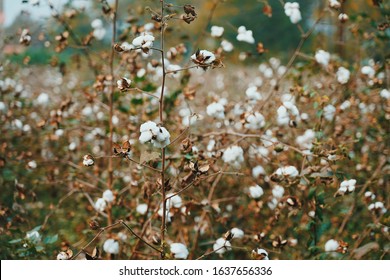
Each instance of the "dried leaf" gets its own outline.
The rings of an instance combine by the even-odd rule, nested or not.
[[[152,152],[144,151],[141,154],[140,158],[140,162],[143,163],[155,160],[160,158],[160,153],[156,152]]]

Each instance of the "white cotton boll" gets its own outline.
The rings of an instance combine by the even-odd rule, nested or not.
[[[244,231],[240,229],[235,227],[236,228],[232,228],[230,231],[233,236],[233,239],[242,239],[244,236]]]
[[[127,42],[123,42],[120,46],[120,48],[124,51],[129,51],[135,49],[134,45],[131,44]]]
[[[227,250],[231,250],[231,243],[223,238],[218,238],[220,239],[217,239],[213,246],[213,249],[216,253],[221,254],[225,253]]]
[[[113,239],[108,239],[104,242],[103,246],[103,250],[107,253],[112,254],[118,254],[119,252],[119,243]]]
[[[185,245],[181,243],[172,243],[170,246],[170,250],[172,254],[173,254],[176,259],[187,259],[189,252],[186,246],[187,245]]]
[[[224,32],[224,28],[222,27],[216,26],[212,26],[211,29],[211,36],[214,37],[220,37],[222,36]]]
[[[299,172],[296,167],[292,166],[285,166],[287,167],[282,167],[277,169],[275,173],[276,175],[281,176],[297,177],[299,174]]]
[[[258,185],[253,186],[249,187],[249,193],[252,198],[256,199],[261,197],[264,193],[263,188]]]
[[[250,103],[255,103],[259,100],[262,100],[262,95],[258,92],[258,88],[255,86],[251,86],[249,87],[248,87],[245,93]]]
[[[37,103],[40,105],[44,105],[48,104],[48,103],[50,99],[48,94],[46,93],[41,93],[37,98]]]
[[[257,130],[265,126],[265,120],[263,115],[257,112],[253,113],[248,116],[246,118],[245,128],[253,130]]]
[[[138,206],[137,204],[136,210],[139,214],[144,215],[146,214],[148,207],[148,205],[146,204],[139,204]]]
[[[94,19],[91,23],[91,27],[95,29],[101,28],[103,27],[103,23],[101,19]]]
[[[167,75],[170,76],[176,79],[180,77],[180,71],[177,70],[183,69],[178,65],[172,64],[171,64],[166,67],[166,70],[170,72],[172,72]]]
[[[87,106],[83,108],[81,112],[83,114],[81,115],[87,116],[91,116],[93,114],[93,110],[92,107],[88,106]]]
[[[25,124],[22,129],[24,133],[25,132],[30,132],[31,130],[31,126],[27,124]]]
[[[68,148],[70,151],[74,151],[77,147],[77,144],[75,142],[71,142],[68,147]]]
[[[313,146],[312,143],[315,138],[315,133],[313,130],[309,129],[307,130],[306,130],[304,134],[299,136],[296,138],[296,142],[302,149],[306,149],[310,150],[312,147]]]
[[[127,239],[127,235],[125,233],[121,232],[118,233],[118,237],[121,241],[125,242]]]
[[[193,54],[191,57],[192,61],[195,63],[205,65],[210,65],[214,62],[216,58],[214,54],[214,53],[211,52],[207,50],[199,50],[198,52]]]
[[[137,48],[139,47],[143,49],[148,49],[152,47],[154,42],[155,38],[153,35],[144,32],[139,36],[133,39],[132,44],[133,46]]]
[[[252,170],[252,175],[254,178],[258,178],[261,175],[266,175],[266,173],[263,167],[264,166],[259,165],[255,167]]]
[[[344,111],[345,110],[349,108],[350,108],[351,104],[352,103],[348,100],[344,101],[340,106],[340,109]]]
[[[7,111],[7,107],[5,103],[1,101],[0,102],[0,111],[2,112],[6,112]]]
[[[337,0],[329,0],[329,5],[332,9],[333,8],[337,9],[341,7],[341,3]]]
[[[35,160],[31,160],[33,161],[29,161],[27,164],[29,168],[33,169],[37,168],[37,164]]]
[[[374,78],[375,74],[375,72],[374,68],[373,68],[370,66],[363,66],[361,69],[361,73],[369,77],[370,78]]]
[[[263,260],[269,260],[268,253],[266,250],[259,248],[257,249],[252,251],[253,254],[262,255],[263,257],[262,261]]]
[[[390,99],[390,91],[387,89],[382,89],[380,93],[380,95],[381,97],[386,99]]]
[[[279,185],[275,185],[277,186],[274,186],[272,190],[272,194],[274,197],[279,199],[283,197],[285,191],[283,187]]]
[[[332,239],[328,240],[325,244],[325,251],[328,252],[332,252],[337,250],[339,246],[339,245],[338,241],[334,240],[335,239]]]
[[[94,38],[98,40],[102,40],[104,37],[106,33],[106,30],[103,28],[98,28],[93,30],[93,34]]]
[[[171,198],[167,200],[167,204],[170,209],[172,207],[176,208],[180,208],[182,205],[182,200],[180,196],[178,195],[171,196],[174,194],[170,194],[166,197],[172,196]]]
[[[238,169],[243,161],[244,163],[243,150],[241,147],[237,146],[231,146],[225,150],[223,154],[222,159],[224,162],[229,164]]]
[[[110,203],[114,201],[115,199],[113,192],[111,190],[107,190],[103,192],[102,198],[106,201]]]
[[[61,252],[57,255],[56,259],[59,260],[67,260],[69,259],[69,255],[65,252]]]
[[[105,208],[106,210],[107,204],[105,200],[106,199],[100,198],[95,202],[94,208],[99,212],[104,212]]]
[[[343,67],[339,67],[337,73],[336,71],[336,75],[337,79],[340,84],[345,84],[349,81],[350,75],[350,71],[347,69]]]
[[[225,112],[224,114],[225,109],[223,105],[217,102],[214,102],[209,105],[208,105],[206,109],[207,115],[208,115],[215,118],[220,119],[224,119],[225,117]]]
[[[207,148],[206,148],[208,152],[209,152],[213,151],[215,146],[216,142],[214,139],[210,139],[209,144],[208,142]]]
[[[328,105],[324,107],[323,114],[324,118],[329,121],[332,121],[334,117],[336,110],[336,109],[333,105],[329,104]]]
[[[264,72],[263,73],[264,77],[269,79],[273,77],[273,72],[272,68],[268,68],[270,67],[266,68]]]
[[[344,22],[348,20],[349,18],[349,16],[348,15],[344,13],[340,13],[338,17],[338,18],[340,22]]]
[[[166,213],[165,214],[166,220],[167,222],[171,222],[171,219],[173,215],[170,213],[169,209],[166,209]],[[161,218],[163,215],[163,208],[160,208],[158,211],[158,214]]]
[[[14,119],[12,122],[12,126],[17,129],[22,130],[23,128],[23,123],[22,121],[18,119]]]
[[[353,192],[355,189],[356,181],[355,179],[351,179],[349,180],[345,180],[342,182],[341,183],[339,188],[338,193],[342,194],[349,193]]]
[[[147,31],[152,31],[154,28],[154,23],[150,22],[151,23],[146,23],[144,26],[144,30]]]
[[[142,68],[138,70],[136,75],[137,75],[138,78],[141,78],[145,76],[146,72],[147,71],[143,68]]]
[[[277,207],[278,203],[278,199],[274,198],[271,199],[271,200],[267,202],[267,206],[272,210],[273,210]]]
[[[328,66],[330,59],[330,53],[327,52],[323,50],[318,50],[315,55],[315,59],[317,62],[318,63],[326,67],[327,66]]]
[[[255,43],[255,39],[253,37],[253,32],[251,30],[247,30],[245,26],[240,26],[238,29],[238,34],[236,38],[239,41],[247,42],[248,43],[253,44]]]
[[[223,51],[227,52],[231,52],[234,48],[233,44],[230,42],[226,40],[222,40],[221,42],[221,46],[223,50]]]
[[[55,131],[55,135],[59,137],[63,136],[64,132],[64,130],[62,129],[58,129]]]
[[[284,6],[285,13],[289,18],[290,16],[290,21],[294,24],[295,24],[302,20],[301,14],[299,8],[299,4],[296,2],[286,2]]]

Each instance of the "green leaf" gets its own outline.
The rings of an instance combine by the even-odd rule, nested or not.
[[[18,243],[22,241],[22,239],[16,239],[12,240],[7,243],[12,244]]]
[[[58,239],[58,234],[51,236],[47,236],[44,240],[44,244],[51,244],[55,243]]]

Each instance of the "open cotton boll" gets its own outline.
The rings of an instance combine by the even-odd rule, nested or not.
[[[185,245],[181,243],[172,243],[170,246],[170,250],[172,254],[173,254],[176,259],[187,259],[189,252],[186,246],[187,245]]]
[[[224,32],[224,28],[219,26],[212,26],[211,29],[211,36],[214,37],[220,37],[222,36]]]
[[[256,43],[255,42],[255,39],[254,39],[252,30],[247,30],[245,26],[240,26],[238,29],[238,34],[236,38],[239,41],[246,42],[252,44]]]
[[[258,185],[253,186],[249,187],[249,193],[252,198],[256,199],[261,197],[264,193],[263,188]]]
[[[257,112],[254,113],[249,115],[246,118],[245,128],[255,130],[257,130],[265,126],[265,120],[263,115]]]
[[[254,178],[258,178],[259,175],[266,175],[266,173],[263,167],[264,166],[259,165],[255,167],[252,170],[252,175]]]
[[[375,72],[374,68],[373,68],[370,66],[363,66],[361,69],[361,73],[369,77],[370,78],[374,78],[375,74]]]
[[[94,207],[97,211],[102,212],[104,212],[105,208],[106,210],[107,205],[106,201],[104,200],[106,199],[100,198],[95,202],[95,203]]]
[[[217,102],[214,102],[209,105],[208,105],[206,109],[206,113],[210,116],[219,119],[224,119],[225,117],[225,112],[224,114],[225,109],[223,105],[222,104]]]
[[[295,24],[302,20],[301,12],[300,12],[299,8],[299,3],[295,2],[286,2],[284,6],[285,14],[289,17],[291,22],[294,24]]]
[[[173,196],[167,200],[167,207],[169,208],[173,207],[176,208],[180,208],[182,205],[182,200],[180,196],[178,195],[171,196],[174,194],[173,193],[169,194],[168,193],[167,197]]]
[[[339,246],[339,245],[338,241],[334,240],[335,239],[332,239],[328,240],[325,244],[325,251],[328,252],[332,252],[337,250]]]
[[[257,249],[252,251],[252,254],[255,254],[262,257],[261,259],[264,260],[269,260],[268,253],[267,251],[261,248],[259,248]]]
[[[349,81],[350,75],[350,71],[347,69],[343,67],[339,67],[337,72],[336,73],[337,81],[341,84],[345,84]]]
[[[239,168],[241,164],[244,160],[243,154],[243,150],[241,147],[237,146],[231,146],[225,150],[223,154],[222,159],[224,162],[229,164],[236,168]]]
[[[108,239],[104,242],[103,246],[103,250],[108,253],[111,254],[118,254],[119,252],[119,243],[113,239]]]
[[[277,169],[275,173],[277,175],[282,176],[295,177],[299,175],[299,172],[296,167],[292,166],[285,166],[287,167],[282,167]]]
[[[326,67],[327,66],[328,66],[330,58],[330,53],[327,52],[323,50],[318,50],[315,55],[315,59],[317,62],[318,63]]]
[[[274,197],[279,199],[283,197],[284,193],[284,191],[285,191],[283,187],[279,185],[275,185],[277,186],[274,186],[272,190],[272,194]]]
[[[113,192],[111,190],[107,190],[103,192],[103,194],[102,198],[106,201],[110,203],[114,201],[115,199]]]
[[[387,89],[382,89],[380,93],[380,95],[381,97],[386,99],[390,99],[390,91]]]
[[[230,42],[226,40],[222,40],[221,42],[221,46],[223,50],[223,51],[227,52],[231,52],[234,48],[233,44]]]
[[[139,204],[138,206],[137,204],[136,211],[140,214],[142,215],[146,214],[147,208],[148,210],[148,205],[146,204]]]
[[[235,227],[236,228],[232,228],[230,231],[233,236],[233,239],[242,239],[244,236],[244,231],[240,229]]]
[[[213,246],[213,249],[216,253],[221,254],[225,253],[227,250],[231,250],[231,243],[223,238],[218,238],[220,239],[217,239]]]

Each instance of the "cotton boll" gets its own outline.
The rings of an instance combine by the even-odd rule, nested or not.
[[[375,70],[370,66],[363,66],[361,69],[361,73],[367,76],[372,79],[373,77],[374,79],[375,74]]]
[[[139,204],[138,206],[137,204],[136,210],[139,214],[143,215],[146,214],[148,207],[148,205],[146,204]]]
[[[221,46],[223,50],[223,51],[227,52],[231,52],[234,48],[233,44],[230,42],[226,40],[222,40],[221,42]]]
[[[345,84],[349,81],[350,75],[350,71],[347,69],[343,67],[339,67],[337,73],[336,71],[336,75],[337,79],[340,84]]]
[[[217,239],[213,246],[213,250],[217,253],[220,254],[226,253],[224,252],[229,251],[231,250],[231,243],[223,238],[218,238],[220,239]]]
[[[259,165],[255,167],[252,170],[252,175],[254,178],[258,178],[261,175],[266,175],[266,173],[264,169],[261,165]]]
[[[318,63],[326,67],[327,66],[328,66],[330,58],[330,53],[327,52],[323,50],[318,50],[315,55],[315,59],[317,62]]]
[[[97,211],[102,212],[104,212],[105,208],[106,210],[107,205],[106,201],[104,200],[106,199],[100,198],[95,202],[95,203],[94,207]]]
[[[329,104],[328,105],[324,107],[323,114],[324,118],[329,121],[332,121],[334,117],[335,111],[336,113],[336,109],[333,105]]]
[[[223,154],[222,159],[224,162],[229,164],[236,168],[239,168],[244,160],[243,154],[243,150],[241,147],[237,146],[231,146],[225,150]]]
[[[339,244],[336,240],[332,239],[328,240],[325,244],[325,251],[328,252],[336,251],[338,249],[339,245]]]
[[[390,99],[390,91],[387,89],[382,89],[380,93],[380,95],[381,97],[386,99]]]
[[[264,193],[263,189],[260,186],[256,185],[254,186],[249,187],[249,193],[252,198],[256,199],[261,197]]]
[[[238,34],[236,38],[239,42],[240,41],[246,42],[250,44],[254,44],[255,43],[255,39],[253,37],[253,32],[251,30],[247,30],[245,26],[240,26],[238,29]]]
[[[240,229],[235,227],[236,228],[232,228],[230,231],[233,236],[233,239],[242,239],[244,236],[244,231]]]
[[[224,28],[222,27],[216,26],[212,26],[211,29],[211,36],[214,37],[220,37],[222,36],[224,32]]]
[[[273,196],[278,199],[282,198],[284,194],[284,188],[282,186],[278,185],[277,185],[273,187],[272,192]]]
[[[224,119],[225,117],[224,109],[225,111],[225,109],[223,105],[219,103],[215,102],[214,102],[207,106],[206,111],[209,116],[219,119]]]
[[[176,259],[187,259],[189,252],[186,246],[187,245],[185,245],[181,243],[172,243],[170,246],[170,250],[172,254],[173,254]]]
[[[277,169],[275,173],[275,174],[280,176],[297,177],[299,174],[299,172],[296,167],[292,166],[285,166],[287,167],[282,167]]]
[[[118,254],[119,252],[119,243],[113,239],[108,239],[104,242],[103,246],[103,250],[108,253],[111,254]]]
[[[102,198],[109,203],[113,202],[115,199],[113,192],[111,190],[107,190],[103,192]]]

